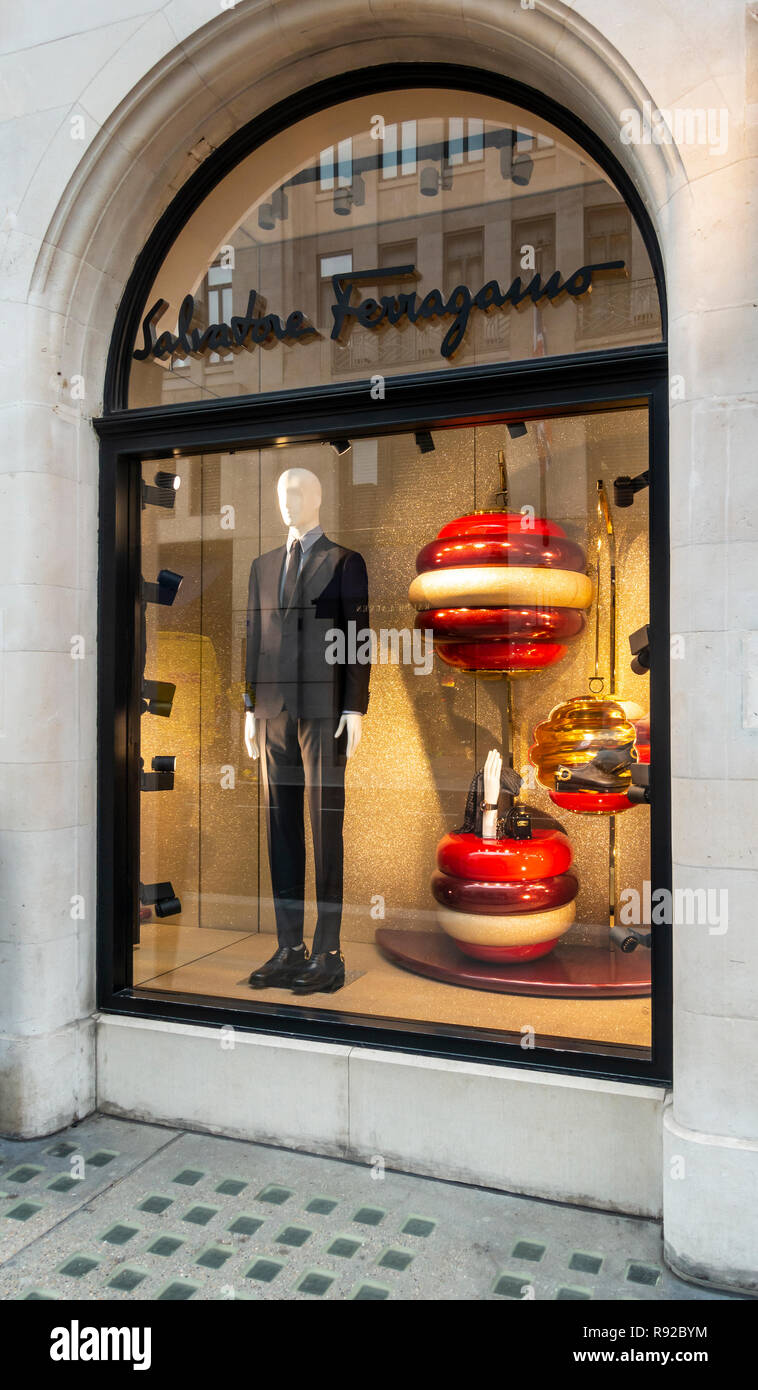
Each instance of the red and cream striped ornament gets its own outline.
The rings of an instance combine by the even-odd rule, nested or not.
[[[416,560],[417,575],[409,589],[409,600],[419,609],[414,626],[433,632],[435,650],[448,665],[467,671],[518,674],[541,670],[565,656],[566,642],[581,633],[592,597],[592,583],[585,572],[586,556],[555,522],[501,512],[481,512],[460,517],[442,527],[436,539],[422,549]]]
[[[443,837],[437,849],[437,870],[430,883],[436,901],[438,924],[465,955],[478,959],[499,962],[528,961],[547,954],[574,922],[578,881],[568,870],[573,856],[568,838],[561,831],[537,828],[530,839],[486,839],[468,832],[454,832]]]

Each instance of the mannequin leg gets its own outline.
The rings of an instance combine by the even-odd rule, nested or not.
[[[261,721],[263,725],[261,740],[261,770],[266,810],[268,847],[279,947],[297,947],[303,940],[305,877],[304,796],[304,772],[297,733],[297,721],[284,711],[275,717]]]
[[[339,950],[343,892],[343,828],[345,799],[344,784],[346,759],[344,750],[345,736],[335,741],[336,719],[301,719],[298,724],[298,734],[303,761],[313,839],[318,915],[312,950],[313,954]]]

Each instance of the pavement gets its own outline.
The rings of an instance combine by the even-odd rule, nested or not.
[[[664,1267],[660,1223],[383,1170],[380,1157],[367,1165],[94,1114],[78,1125],[39,1141],[0,1140],[0,1295],[1,1299],[150,1300],[465,1300],[739,1301],[739,1297],[688,1285]]]

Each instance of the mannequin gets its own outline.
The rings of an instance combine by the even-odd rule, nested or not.
[[[295,467],[284,472],[277,481],[278,503],[287,534],[287,544],[252,561],[248,597],[244,742],[250,758],[260,759],[278,940],[276,955],[249,976],[251,988],[288,987],[298,994],[338,990],[344,983],[344,960],[339,948],[342,901],[344,766],[359,744],[368,700],[369,666],[356,661],[330,665],[327,656],[327,633],[354,623],[356,631],[368,626],[368,586],[363,557],[326,538],[320,525],[321,485],[311,471]],[[311,958],[303,942],[305,857],[304,792],[308,795],[315,858],[318,917]]]

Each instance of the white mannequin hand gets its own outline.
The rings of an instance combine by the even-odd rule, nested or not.
[[[484,767],[484,801],[493,804],[497,802],[500,794],[500,783],[502,768],[502,758],[498,751],[493,749],[488,753]]]
[[[500,795],[500,785],[502,766],[502,756],[494,749],[488,753],[484,766],[483,775],[484,801],[496,806]],[[497,835],[497,808],[493,811],[484,811],[482,818],[482,839],[495,839]]]
[[[258,736],[258,730],[256,725],[255,714],[251,711],[246,711],[245,715],[244,732],[244,741],[249,757],[255,760],[259,757]]]
[[[343,731],[347,729],[346,752],[346,758],[350,758],[357,748],[362,734],[362,715],[354,712],[344,712],[341,716],[335,734],[335,738],[339,738]]]

